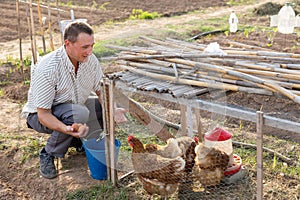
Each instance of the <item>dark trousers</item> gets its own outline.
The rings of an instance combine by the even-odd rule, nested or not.
[[[98,100],[97,96],[90,96],[84,105],[74,104],[60,104],[52,107],[52,112],[54,116],[55,116],[66,125],[71,125],[74,123],[86,123],[89,127],[89,133],[87,137],[102,132],[103,126],[102,109],[101,105]],[[37,113],[30,113],[27,118],[27,123],[28,127],[33,129],[38,132],[50,134],[52,135],[49,138],[45,147],[46,152],[53,156],[60,157],[64,157],[65,153],[66,153],[71,142],[74,137],[66,134],[51,130],[44,126],[39,122]]]

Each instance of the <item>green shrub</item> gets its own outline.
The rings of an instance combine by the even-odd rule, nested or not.
[[[132,13],[129,18],[130,19],[134,20],[137,19],[153,19],[158,18],[161,16],[156,12],[154,12],[150,13],[146,11],[145,12],[141,9],[134,9],[133,8]]]

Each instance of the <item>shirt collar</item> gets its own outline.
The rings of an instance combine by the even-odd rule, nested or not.
[[[63,62],[67,68],[70,72],[74,70],[74,67],[70,59],[69,58],[69,57],[66,50],[65,46],[64,45],[61,47],[62,53],[62,58]]]

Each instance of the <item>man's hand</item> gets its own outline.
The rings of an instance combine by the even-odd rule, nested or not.
[[[75,123],[73,124],[71,125],[73,126],[69,126],[65,127],[68,129],[66,131],[71,135],[74,137],[79,138],[83,138],[87,136],[89,131],[89,127],[85,124]]]
[[[127,118],[126,118],[125,114],[127,111],[123,108],[115,108],[114,115],[114,119],[116,123],[122,123],[127,122]]]

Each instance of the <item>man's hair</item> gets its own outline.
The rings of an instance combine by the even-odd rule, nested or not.
[[[73,43],[76,42],[77,38],[80,33],[85,33],[91,35],[95,34],[91,26],[85,22],[79,21],[74,21],[67,25],[64,32],[64,40],[68,40]]]

